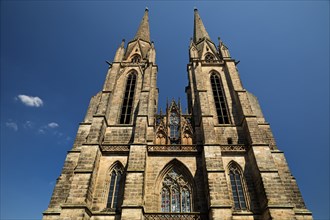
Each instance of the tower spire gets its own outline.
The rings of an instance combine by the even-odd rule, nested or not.
[[[141,22],[137,32],[134,38],[134,40],[139,39],[149,42],[150,42],[150,37],[149,22],[148,13],[149,9],[147,8],[146,7],[144,15]]]
[[[196,43],[200,40],[204,38],[211,40],[208,34],[200,17],[198,13],[198,9],[196,7],[194,10],[194,34],[193,39],[195,44]]]

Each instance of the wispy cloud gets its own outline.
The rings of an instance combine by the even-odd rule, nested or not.
[[[22,95],[18,95],[17,97],[21,102],[27,106],[34,107],[39,107],[43,106],[43,102],[40,98],[36,96],[36,97],[24,95],[20,94]]]
[[[26,121],[23,125],[24,128],[26,129],[30,129],[34,128],[34,123],[31,121]]]
[[[54,128],[59,127],[59,124],[55,122],[52,122],[48,124],[49,129],[50,128]]]
[[[18,131],[18,125],[14,122],[6,122],[6,127],[13,129],[14,131]]]
[[[38,133],[40,134],[44,134],[50,130],[50,129],[54,129],[59,127],[59,124],[55,122],[51,122],[46,125],[42,126],[38,129]],[[55,131],[53,134],[57,135],[57,137],[60,132]]]
[[[38,130],[38,134],[45,134],[46,132],[44,128],[39,128]]]
[[[62,145],[66,145],[72,142],[72,138],[61,131],[60,126],[58,123],[54,121],[39,127],[37,130],[37,134],[42,135],[50,135],[56,138],[57,138],[57,144]],[[29,124],[29,121],[27,121],[26,124]],[[31,122],[33,125],[35,127],[33,122]]]

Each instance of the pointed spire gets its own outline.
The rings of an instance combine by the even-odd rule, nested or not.
[[[149,27],[148,8],[147,9],[146,7],[145,12],[139,27],[134,39],[134,40],[139,39],[149,42],[150,42],[150,32]]]
[[[122,41],[120,47],[123,48],[124,48],[125,44],[125,39],[122,39]]]
[[[223,59],[224,58],[229,58],[231,57],[227,46],[224,44],[220,37],[218,37],[219,44],[218,49],[219,47],[219,52]]]
[[[167,113],[169,108],[169,104],[168,97],[166,99],[166,113]]]
[[[182,113],[182,107],[180,97],[179,98],[179,102],[178,100],[179,104],[179,109],[181,115]]]
[[[195,43],[196,43],[200,40],[204,38],[211,40],[208,34],[200,17],[198,13],[198,11],[196,7],[194,10],[194,34],[193,38]]]

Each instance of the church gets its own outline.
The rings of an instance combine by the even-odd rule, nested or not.
[[[146,9],[139,27],[134,38],[126,44],[124,40],[116,51],[113,62],[109,63],[109,67],[102,90],[92,97],[85,117],[79,126],[72,149],[68,151],[62,171],[58,178],[48,207],[43,214],[43,220],[118,220],[209,219],[220,220],[295,219],[300,220],[312,219],[312,214],[306,207],[296,182],[290,171],[283,152],[277,147],[271,130],[261,111],[257,98],[243,87],[236,66],[238,62],[231,58],[228,47],[219,39],[216,45],[210,38],[196,8],[194,12],[194,33],[188,48],[189,62],[187,66],[188,84],[185,88],[188,106],[187,111],[183,112],[179,101],[169,101],[164,112],[158,112],[158,100],[156,50],[150,36],[148,9]]]

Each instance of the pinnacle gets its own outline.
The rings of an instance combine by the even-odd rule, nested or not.
[[[210,40],[210,38],[208,34],[200,17],[198,13],[198,9],[196,7],[194,10],[194,42],[196,43],[202,39],[204,39],[205,38]]]
[[[146,6],[145,12],[139,27],[137,32],[134,38],[134,40],[139,39],[149,42],[150,42],[150,34],[149,25],[149,21],[148,14],[149,10]]]

